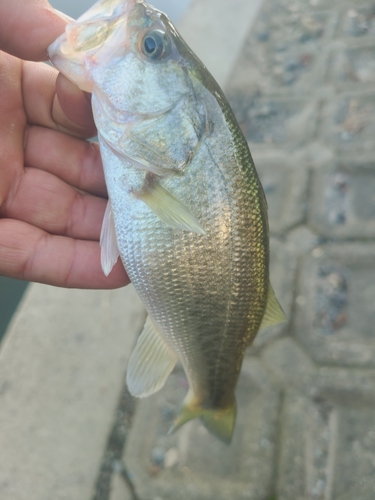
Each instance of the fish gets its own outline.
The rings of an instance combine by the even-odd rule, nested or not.
[[[108,275],[119,256],[148,313],[145,324],[130,358],[126,376],[129,390],[135,397],[146,397],[161,389],[178,361],[182,364],[190,387],[172,426],[173,432],[192,419],[199,418],[207,429],[227,444],[231,443],[237,413],[235,391],[246,349],[252,342],[260,329],[286,319],[269,281],[269,236],[266,199],[246,140],[222,90],[204,65],[187,45],[167,16],[142,0],[101,0],[79,18],[66,26],[65,31],[48,49],[51,63],[80,88],[92,94],[92,104],[109,198],[100,237],[102,269]]]

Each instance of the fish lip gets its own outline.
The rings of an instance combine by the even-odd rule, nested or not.
[[[105,48],[106,43],[110,37],[120,32],[120,29],[126,26],[129,14],[138,0],[119,0],[112,2],[108,2],[108,0],[103,0],[96,3],[76,20],[67,24],[64,31],[47,49],[48,56],[52,64],[69,79],[79,86],[82,90],[92,92],[92,85],[89,73],[90,67],[98,62],[96,56],[103,57],[104,53],[101,49]],[[97,30],[107,22],[110,26],[108,29],[108,35],[96,45],[90,48],[90,40],[94,40],[98,33],[94,31],[97,23]],[[93,34],[91,38],[89,33],[87,39],[80,39],[80,27],[83,31],[86,27],[93,30]],[[89,48],[86,51],[82,46],[86,41]],[[127,30],[123,30],[123,37],[125,38]],[[112,45],[109,49],[107,45],[107,50],[113,50]],[[113,31],[111,31],[111,23],[113,27]]]

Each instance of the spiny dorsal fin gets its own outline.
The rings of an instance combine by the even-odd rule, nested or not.
[[[177,199],[170,193],[157,183],[153,183],[140,193],[134,193],[136,197],[142,200],[164,223],[173,228],[205,235],[206,233],[198,221],[190,211]]]
[[[272,287],[269,282],[268,293],[268,297],[267,301],[266,310],[261,324],[260,329],[265,328],[272,325],[275,325],[286,320],[285,315],[279,303],[276,298]]]
[[[100,237],[101,255],[101,264],[103,272],[107,276],[109,275],[119,256],[120,255],[117,243],[113,216],[110,201],[108,200],[103,220]]]
[[[144,327],[129,361],[126,378],[128,387],[131,394],[137,397],[145,397],[150,395],[162,388],[166,380],[173,368],[178,358],[172,349],[167,344],[155,328],[149,317],[146,320]]]

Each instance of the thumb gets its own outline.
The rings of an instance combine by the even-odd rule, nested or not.
[[[0,3],[0,49],[22,59],[36,61],[41,61],[49,59],[46,52],[47,47],[63,32],[68,19],[65,15],[57,11],[45,0],[2,0]]]

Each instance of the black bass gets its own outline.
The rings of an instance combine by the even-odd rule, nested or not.
[[[236,416],[235,389],[246,348],[253,340],[260,328],[284,320],[284,315],[269,284],[269,243],[266,200],[245,139],[221,90],[211,75],[182,39],[166,15],[140,0],[104,0],[97,3],[75,22],[67,25],[65,32],[49,48],[50,58],[55,67],[82,89],[92,93],[92,102],[109,196],[101,237],[103,271],[108,275],[119,255],[149,314],[128,365],[127,382],[132,394],[139,397],[148,396],[161,388],[178,360],[182,362],[190,388],[173,429],[198,416],[208,429],[228,444],[231,440]]]

